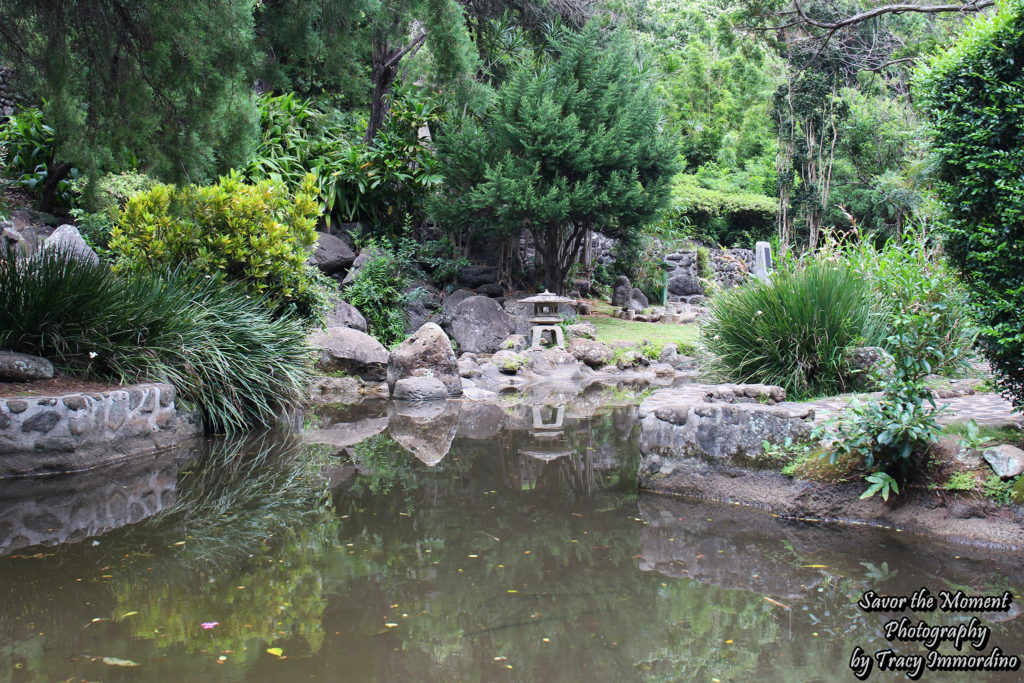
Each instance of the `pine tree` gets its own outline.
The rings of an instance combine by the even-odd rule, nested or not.
[[[563,33],[553,41],[553,59],[538,67],[525,64],[516,69],[497,93],[492,107],[480,121],[469,120],[440,138],[439,150],[446,173],[446,187],[433,205],[433,215],[444,223],[470,228],[494,239],[530,231],[542,260],[543,284],[552,291],[562,292],[567,270],[578,260],[588,230],[598,230],[612,237],[624,237],[655,218],[668,202],[671,176],[676,172],[676,139],[664,131],[653,89],[624,37],[613,31],[605,35],[593,22],[578,34]]]

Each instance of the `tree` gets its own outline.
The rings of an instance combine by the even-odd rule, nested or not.
[[[53,167],[49,180],[70,170],[71,162],[86,171],[132,166],[141,158],[153,172],[170,179],[204,179],[244,162],[255,139],[255,113],[250,76],[253,60],[253,0],[233,0],[169,3],[146,0],[0,0],[0,58],[13,66],[30,94],[45,102],[46,118],[56,133],[57,158],[64,162]]]
[[[593,22],[579,34],[561,33],[552,42],[553,57],[547,64],[519,66],[497,93],[492,109],[481,121],[466,119],[461,127],[439,138],[439,150],[447,179],[446,187],[431,207],[435,217],[451,225],[468,226],[491,239],[529,231],[542,262],[544,286],[561,293],[568,269],[578,260],[588,231],[595,229],[614,237],[622,237],[655,218],[668,202],[671,178],[676,169],[676,139],[664,130],[649,76],[636,62],[631,46],[614,29],[605,35]]]
[[[998,15],[978,19],[954,48],[936,56],[919,74],[918,101],[932,122],[932,147],[937,162],[936,189],[945,209],[946,253],[965,278],[983,325],[980,340],[1000,384],[1018,408],[1024,407],[1024,208],[1024,121],[1019,114],[1024,108],[1024,0],[1005,0]]]

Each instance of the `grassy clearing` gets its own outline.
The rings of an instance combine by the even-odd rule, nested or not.
[[[692,352],[693,347],[699,336],[698,325],[694,323],[684,324],[668,324],[636,322],[600,315],[583,316],[584,321],[594,324],[597,329],[596,339],[604,343],[627,342],[639,346],[646,340],[659,351],[666,343],[676,343],[681,353]]]

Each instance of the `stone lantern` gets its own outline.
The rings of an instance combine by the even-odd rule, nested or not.
[[[577,301],[557,295],[545,290],[543,293],[520,300],[520,303],[533,304],[534,310],[533,315],[530,319],[532,340],[531,350],[540,350],[544,334],[548,332],[552,333],[554,344],[557,348],[565,349],[565,341],[563,331],[561,327],[562,318],[558,311],[559,304],[566,304],[575,308]]]

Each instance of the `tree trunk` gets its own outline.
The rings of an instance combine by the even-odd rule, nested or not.
[[[40,211],[46,213],[52,212],[56,196],[56,192],[60,182],[67,177],[73,166],[67,162],[60,162],[52,164],[48,170],[46,181],[42,185],[40,204]]]

